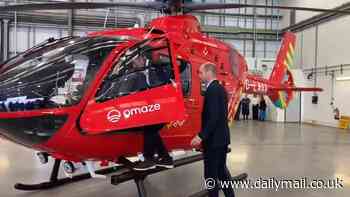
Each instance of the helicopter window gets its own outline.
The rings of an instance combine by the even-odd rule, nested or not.
[[[95,37],[72,37],[68,38],[49,42],[33,48],[17,56],[3,65],[0,70],[0,101],[4,102],[6,107],[1,107],[2,111],[18,111],[57,107],[74,105],[79,102],[88,86],[96,74],[105,59],[110,53],[122,40],[117,38]]]
[[[182,87],[183,95],[184,97],[188,97],[189,96],[191,92],[192,70],[191,65],[189,62],[182,60],[178,59],[177,62],[180,68],[180,75]]]
[[[109,74],[104,81],[96,96],[96,100],[100,102],[118,97],[132,94],[141,91],[171,83],[174,81],[174,75],[172,67],[168,44],[166,39],[155,39],[157,40],[142,41],[142,47],[132,47],[122,55]]]

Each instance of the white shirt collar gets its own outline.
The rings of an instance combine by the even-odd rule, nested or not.
[[[217,80],[218,79],[213,79],[208,82],[206,87],[208,88],[213,81]]]

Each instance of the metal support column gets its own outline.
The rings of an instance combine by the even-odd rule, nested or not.
[[[4,61],[3,56],[3,24],[1,20],[0,21],[0,62]]]
[[[2,22],[2,33],[3,31],[2,36],[2,58],[3,60],[7,60],[9,57],[9,26],[10,21],[6,19],[5,18]]]
[[[202,25],[206,25],[205,15],[204,14],[200,14],[200,24]],[[201,0],[202,3],[206,3],[206,0]]]
[[[221,27],[225,26],[225,17],[223,15],[219,15],[219,26]],[[225,12],[225,10],[223,9],[218,11],[222,14],[226,13]],[[219,0],[220,3],[226,3],[226,0]]]
[[[267,43],[265,37],[264,39],[264,58],[268,57],[267,56]],[[265,25],[264,23],[264,28],[265,30],[269,29],[267,27],[267,19],[268,21],[267,17],[265,17],[264,21]],[[269,15],[268,14],[268,11],[266,7],[265,9],[265,16]],[[265,5],[268,6],[268,0],[265,0]]]
[[[73,10],[68,10],[68,34],[69,36],[73,36],[73,24],[74,10],[72,9]],[[70,0],[70,2],[74,3],[74,0]]]
[[[252,57],[255,58],[256,58],[256,51],[257,35],[257,31],[256,33],[257,29],[256,25],[257,19],[257,8],[255,7],[253,9],[254,18],[253,19],[253,36],[252,51]],[[253,3],[256,5],[257,4],[256,1]],[[257,66],[255,61],[255,68],[256,70],[256,66]]]
[[[296,10],[291,10],[290,13],[290,26],[297,24],[296,23]]]
[[[319,26],[317,25],[315,29],[315,53],[314,68],[315,73],[314,78],[314,87],[318,86],[317,85],[317,70],[318,64],[319,48]]]

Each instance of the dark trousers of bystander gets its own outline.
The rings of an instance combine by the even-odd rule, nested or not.
[[[253,120],[259,120],[259,106],[258,105],[254,105],[252,106],[253,116]]]

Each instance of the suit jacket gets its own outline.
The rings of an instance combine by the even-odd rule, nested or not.
[[[225,90],[219,83],[216,79],[210,84],[205,93],[204,98],[204,102],[202,114],[202,120],[201,131],[198,136],[202,139],[202,144],[204,149],[211,148],[216,148],[228,146],[230,143],[230,133],[228,125],[228,118],[227,120],[228,112],[228,101],[227,94]]]

